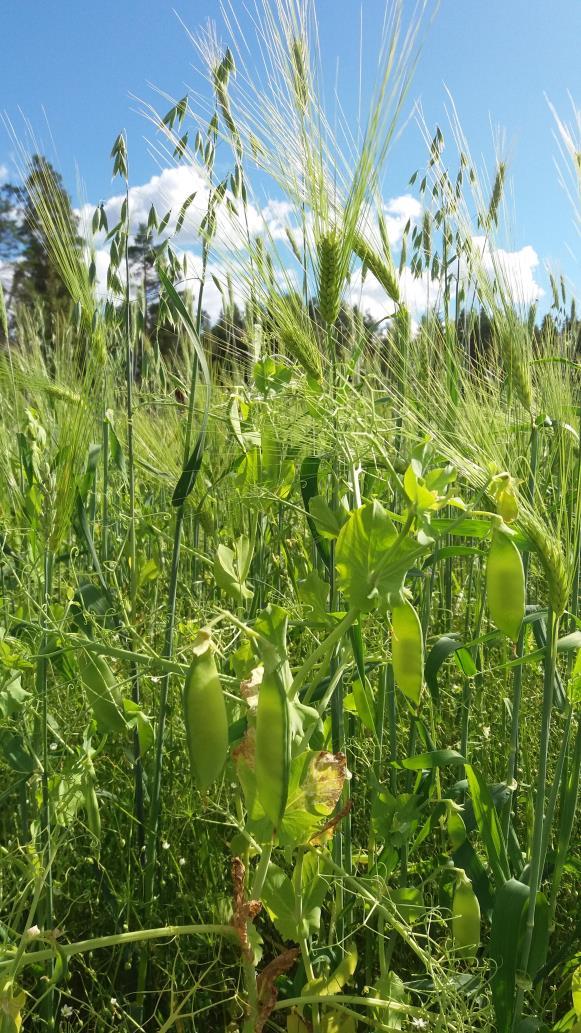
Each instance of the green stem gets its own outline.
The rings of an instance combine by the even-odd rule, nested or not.
[[[102,423],[103,439],[103,486],[102,507],[101,548],[101,560],[104,565],[108,560],[109,504],[109,423],[106,415],[104,415]]]
[[[36,686],[41,705],[40,752],[42,759],[40,836],[46,868],[46,877],[40,911],[42,924],[44,930],[52,930],[54,926],[51,842],[52,835],[50,809],[49,782],[48,709],[48,658],[46,654],[48,644],[49,624],[49,610],[52,587],[52,579],[54,556],[48,544],[44,554],[42,622],[41,646],[36,666]],[[54,1026],[54,989],[51,987],[43,1000],[42,1007],[43,1015],[49,1026]],[[49,980],[52,976],[52,965],[49,974]]]
[[[324,640],[320,643],[304,662],[295,675],[288,694],[291,701],[296,697],[312,670],[318,663],[326,660],[334,648],[358,617],[360,611],[356,608],[351,608]]]
[[[145,849],[145,866],[143,886],[143,897],[146,919],[150,917],[153,900],[156,875],[157,846],[161,807],[161,793],[165,731],[167,719],[170,681],[170,671],[166,669],[161,684],[155,745],[153,774],[150,796],[150,806]],[[182,503],[176,510],[171,566],[168,593],[167,613],[162,658],[167,661],[172,660],[182,533],[186,503]],[[183,464],[184,470],[190,455],[198,371],[196,358],[192,363],[186,432],[184,441]],[[138,977],[138,1006],[143,1010],[144,993],[147,980],[148,952],[143,950],[140,959]],[[202,276],[199,291],[196,322],[196,331],[199,335],[201,327],[204,280]],[[204,258],[203,268],[205,273],[206,263]]]
[[[567,772],[563,786],[556,860],[552,876],[549,903],[549,930],[553,931],[555,918],[556,902],[567,857],[572,833],[575,823],[581,776],[581,719],[577,716],[577,726],[572,760]]]
[[[512,810],[513,796],[512,789],[515,779],[517,760],[523,673],[523,666],[519,664],[514,668],[510,741],[506,780],[510,793],[503,812],[502,819],[505,842],[508,842],[512,817]],[[531,503],[534,497],[538,456],[538,427],[534,423],[531,431],[530,454],[530,469],[527,490],[528,497]],[[517,642],[516,654],[517,658],[522,658],[524,654],[526,631],[526,625],[522,623]],[[530,561],[530,552],[525,552],[523,559],[523,566],[526,591]]]
[[[198,925],[183,925],[169,926],[147,929],[140,929],[122,933],[86,939],[69,944],[59,944],[59,951],[68,958],[100,949],[165,939],[172,939],[183,936],[217,936],[237,942],[239,937],[232,925],[200,924]],[[20,955],[14,975],[24,967],[48,960],[55,956],[54,947],[45,949],[29,951]],[[4,958],[0,962],[0,970],[11,965],[13,960]]]
[[[545,814],[545,805],[548,753],[553,699],[554,676],[556,660],[558,629],[558,621],[549,605],[547,620],[547,640],[544,667],[543,701],[536,796],[534,818],[529,884],[530,888],[525,929],[519,962],[519,969],[523,974],[527,971],[532,943],[537,896],[542,876],[542,850]],[[514,1028],[517,1028],[521,1018],[524,1001],[525,988],[521,984],[517,991],[515,1009]]]
[[[242,961],[247,1000],[248,1012],[243,1025],[243,1033],[254,1033],[259,1016],[258,992],[255,963],[252,955],[248,955],[244,951]],[[250,900],[260,900],[271,858],[273,846],[272,840],[263,848],[260,859],[253,876],[250,892]],[[250,933],[253,922],[250,918],[246,924],[247,932]]]
[[[429,957],[413,937],[408,928],[398,915],[395,905],[390,907],[384,902],[387,898],[383,897],[382,901],[378,900],[359,879],[351,875],[331,858],[328,852],[316,847],[314,852],[322,858],[326,866],[337,875],[341,877],[342,882],[355,893],[385,916],[388,924],[394,931],[398,933],[413,952],[429,970]]]
[[[569,746],[572,717],[572,709],[569,705],[567,714],[565,727],[561,736],[561,742],[553,777],[544,822],[541,867],[541,872],[544,868],[551,836],[551,832],[555,815],[557,802],[561,788],[561,781]]]
[[[295,870],[296,878],[292,877],[295,884],[295,910],[300,950],[307,981],[311,984],[315,978],[309,951],[308,940],[303,930],[303,905],[302,874],[305,848],[299,846],[298,850]],[[312,1019],[313,1033],[319,1033],[320,1027],[319,1007],[315,1004],[312,1010]]]

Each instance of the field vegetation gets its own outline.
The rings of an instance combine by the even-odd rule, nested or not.
[[[477,167],[452,108],[448,131],[425,127],[426,163],[410,179],[424,210],[392,255],[382,195],[383,176],[425,30],[419,8],[408,24],[397,4],[380,44],[377,85],[367,114],[355,129],[323,107],[315,14],[306,0],[263,1],[253,30],[264,67],[247,66],[247,46],[233,12],[225,20],[223,45],[210,29],[194,38],[208,88],[171,104],[163,116],[146,107],[162,152],[203,170],[206,185],[195,276],[180,250],[180,231],[196,198],[185,196],[180,212],[156,212],[137,233],[132,222],[130,160],[124,133],[114,142],[113,171],[126,195],[116,226],[100,204],[89,227],[79,224],[57,173],[33,146],[23,145],[19,266],[0,317],[0,1030],[142,1030],[343,1033],[368,1030],[524,1033],[581,1030],[578,788],[581,764],[581,620],[579,612],[581,497],[579,321],[564,281],[551,280],[552,306],[543,319],[520,298],[496,244],[505,219],[506,164],[499,156],[490,176]],[[581,218],[579,119],[554,118],[575,219]],[[284,239],[257,225],[255,184],[269,182],[287,204]],[[358,306],[357,292],[369,277],[385,292],[385,317],[376,323]],[[402,289],[404,269],[426,286],[426,315],[413,322]],[[111,249],[106,286],[98,281],[91,241],[101,235]],[[212,327],[203,311],[210,282],[222,292],[222,314]]]

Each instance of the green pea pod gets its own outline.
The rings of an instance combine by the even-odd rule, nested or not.
[[[480,943],[480,908],[478,900],[470,881],[462,870],[457,879],[454,891],[452,906],[452,934],[458,956],[464,959],[471,959],[475,957]]]
[[[194,656],[185,681],[183,697],[184,718],[187,746],[192,776],[199,789],[204,793],[220,774],[226,761],[228,750],[228,720],[224,696],[212,650],[210,636],[207,631],[201,631],[194,646]]]
[[[90,654],[87,650],[82,650],[78,659],[79,673],[91,708],[98,725],[107,732],[119,732],[126,729],[126,722],[121,709],[121,698],[117,688],[115,677],[105,660],[101,656]]]
[[[392,663],[396,683],[405,696],[415,704],[419,703],[423,679],[423,638],[419,618],[413,606],[407,601],[393,606],[391,619],[392,629]]]
[[[487,563],[486,580],[487,601],[490,616],[496,627],[511,639],[516,641],[525,615],[525,578],[523,564],[520,552],[510,537],[496,530],[493,535]]]
[[[87,827],[97,844],[100,844],[101,836],[101,821],[98,801],[96,793],[94,778],[87,774],[83,781],[83,805],[85,810]]]
[[[282,680],[277,671],[265,671],[259,691],[256,720],[256,781],[258,798],[275,829],[279,827],[285,811],[287,801],[290,767],[290,726],[288,701]]]

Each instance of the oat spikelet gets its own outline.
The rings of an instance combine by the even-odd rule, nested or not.
[[[360,260],[365,268],[369,270],[385,290],[389,298],[398,304],[400,300],[400,291],[395,269],[382,258],[371,246],[360,233],[354,235],[353,246],[353,252]]]
[[[319,311],[324,321],[330,325],[335,323],[339,314],[341,299],[342,279],[340,269],[340,239],[336,231],[331,231],[323,236],[320,240],[318,246],[319,276]]]

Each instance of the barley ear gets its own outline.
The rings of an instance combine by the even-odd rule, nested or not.
[[[319,277],[319,288],[318,297],[320,315],[327,324],[332,325],[336,322],[340,310],[342,282],[340,267],[340,238],[335,230],[324,235],[319,242],[318,247]]]
[[[400,300],[400,291],[395,268],[384,260],[371,246],[360,233],[355,233],[352,246],[354,254],[359,258],[365,268],[369,270],[385,290],[389,298],[398,304]]]
[[[566,609],[569,595],[569,582],[566,563],[560,543],[555,536],[550,533],[540,520],[531,514],[523,513],[520,518],[522,528],[532,542],[539,556],[547,582],[549,602],[556,617],[560,617]]]

